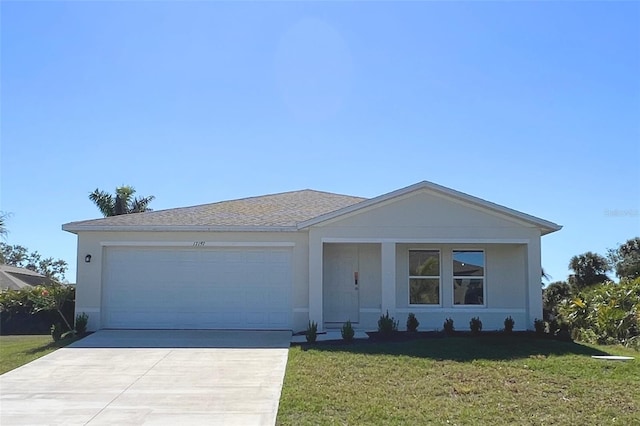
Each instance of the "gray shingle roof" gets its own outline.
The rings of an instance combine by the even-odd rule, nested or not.
[[[28,269],[11,266],[10,265],[0,264],[0,290],[4,290],[8,289],[17,290],[24,288],[28,288],[39,285],[47,285],[51,284],[51,280],[44,276],[34,271]]]
[[[362,202],[365,198],[308,190],[303,190],[220,202],[195,206],[116,216],[98,219],[74,222],[67,224],[63,227],[72,230],[78,227],[109,227],[168,226],[253,227],[294,227],[300,222],[307,220]]]

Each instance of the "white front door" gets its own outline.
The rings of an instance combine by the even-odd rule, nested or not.
[[[325,244],[323,252],[323,282],[324,322],[329,323],[343,323],[349,320],[353,323],[359,323],[358,247],[354,244]]]

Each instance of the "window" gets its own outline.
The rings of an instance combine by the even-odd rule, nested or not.
[[[440,252],[436,250],[409,250],[409,305],[436,305],[440,304]]]
[[[484,285],[485,267],[484,269],[485,257],[484,252],[476,250],[470,251],[453,251],[453,269],[454,305],[484,305]]]

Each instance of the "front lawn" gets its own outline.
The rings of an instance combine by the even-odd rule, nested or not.
[[[350,345],[324,345],[291,347],[277,420],[280,425],[320,424],[400,424],[488,425],[503,424],[533,425],[570,424],[614,424],[627,425],[640,423],[640,353],[618,347],[595,346],[520,336],[507,337],[494,335],[490,336],[416,340],[408,342],[382,343],[361,342]],[[623,362],[591,359],[591,355],[628,355],[636,358],[632,361]]]
[[[0,374],[7,372],[52,352],[73,342],[78,339],[72,338],[63,339],[57,342],[53,342],[50,335],[12,335],[8,336],[0,336]]]

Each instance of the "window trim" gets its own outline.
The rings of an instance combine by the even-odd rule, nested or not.
[[[487,260],[486,255],[486,250],[482,248],[466,248],[462,249],[451,249],[452,276],[451,287],[452,292],[451,295],[451,303],[453,308],[458,309],[481,308],[487,308],[486,295],[487,272],[486,267]],[[455,279],[464,279],[466,278],[477,279],[482,279],[483,300],[483,304],[455,304]],[[453,265],[455,252],[482,252],[483,256],[483,276],[465,276],[455,275]]]
[[[407,251],[407,270],[408,274],[407,289],[407,306],[418,308],[439,308],[443,306],[442,301],[442,282],[443,284],[442,275],[442,250],[438,248],[409,248]],[[438,270],[439,276],[418,276],[410,274],[410,253],[420,251],[437,252],[439,266]],[[417,304],[411,303],[411,279],[438,279],[438,293],[439,299],[437,304]]]

